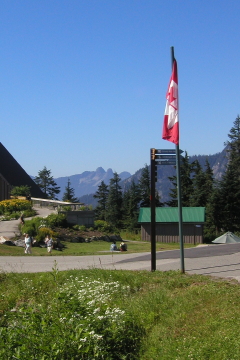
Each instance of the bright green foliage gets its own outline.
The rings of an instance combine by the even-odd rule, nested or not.
[[[66,185],[65,190],[62,200],[64,201],[71,202],[73,203],[78,201],[79,200],[75,197],[74,190],[70,185],[71,185],[70,179],[68,177],[67,187]]]
[[[96,269],[65,271],[59,271],[54,263],[53,272],[33,274],[11,274],[0,273],[0,358],[4,360],[16,359],[21,360],[35,359],[40,360],[88,360],[92,359],[113,360],[184,360],[188,359],[201,360],[240,360],[240,335],[239,331],[240,321],[240,288],[236,282],[219,280],[206,276],[184,274],[173,271],[164,272],[103,270]]]
[[[97,230],[101,232],[108,232],[106,233],[113,231],[113,227],[110,224],[103,220],[98,220],[94,221],[94,226],[95,230]]]
[[[54,240],[57,238],[58,234],[52,230],[48,228],[44,227],[42,227],[38,229],[38,234],[37,232],[36,240],[39,242],[43,242],[45,239],[47,235]]]
[[[30,220],[26,220],[24,224],[21,228],[21,232],[24,233],[26,233],[32,236],[36,236],[38,233],[38,229],[43,226],[45,226],[45,220],[44,223],[42,221],[44,220],[40,217],[34,217],[34,218]]]
[[[27,233],[31,235],[32,236],[36,237],[37,240],[42,240],[43,238],[43,233],[42,228],[47,229],[46,231],[46,235],[51,233],[51,229],[52,229],[57,226],[61,226],[65,227],[67,225],[66,216],[63,214],[51,214],[46,218],[36,217],[30,220],[26,220],[24,225],[22,226],[21,231],[23,233]],[[52,236],[56,237],[56,234]]]
[[[108,194],[108,186],[103,182],[105,181],[101,181],[101,182],[96,193],[95,193],[93,197],[98,199],[98,204],[95,210],[96,216],[97,219],[102,220],[106,220],[106,210]]]
[[[46,222],[47,224],[50,228],[57,227],[66,227],[67,225],[66,215],[61,213],[59,214],[51,214],[46,218]]]
[[[31,192],[30,190],[30,186],[26,185],[23,185],[19,186],[15,186],[11,191],[11,195],[14,196],[30,196]]]
[[[93,209],[91,203],[90,205],[85,205],[87,206],[84,205],[82,206],[77,210],[82,211],[86,211],[90,210],[91,211]]]
[[[45,194],[46,194],[49,199],[56,199],[56,193],[57,195],[60,191],[60,186],[59,188],[54,180],[53,176],[51,176],[51,170],[47,170],[46,165],[43,169],[38,172],[38,176],[33,179],[43,192]]]
[[[15,310],[11,311],[11,306],[4,311],[5,315],[2,319],[0,325],[0,359],[19,359],[23,360],[34,359],[62,360],[83,359],[110,359],[114,360],[129,359],[139,359],[140,342],[143,334],[143,328],[133,315],[124,311],[124,306],[120,307],[115,305],[115,299],[121,297],[124,304],[130,294],[130,287],[110,278],[105,280],[83,276],[70,276],[63,282],[59,282],[58,270],[55,263],[52,274],[51,287],[47,286],[40,275],[37,283],[30,279],[22,278],[18,295],[19,301],[13,305]]]
[[[115,171],[114,176],[111,180],[110,178],[109,190],[106,207],[106,221],[111,225],[116,227],[119,228],[121,227],[122,214],[121,210],[122,204],[122,195],[121,186],[119,185],[120,179],[119,175],[118,175]]]
[[[79,225],[79,230],[82,231],[86,231],[86,226],[84,225]]]

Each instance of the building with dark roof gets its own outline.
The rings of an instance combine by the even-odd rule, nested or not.
[[[46,198],[46,196],[39,187],[25,171],[2,144],[0,142],[0,201],[7,199],[10,199],[10,193],[13,187],[18,186],[26,185],[30,187],[31,196],[39,198]]]
[[[177,207],[157,207],[156,210],[155,231],[156,233],[156,241],[164,243],[179,242],[179,216]],[[182,222],[183,239],[184,243],[197,244],[203,243],[203,234],[205,219],[205,207],[182,207]],[[151,231],[151,208],[140,208],[140,211],[138,221],[141,225],[141,239],[144,241],[150,241]]]

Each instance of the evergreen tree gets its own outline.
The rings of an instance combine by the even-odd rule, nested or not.
[[[118,174],[115,171],[114,176],[110,181],[108,197],[106,207],[106,221],[113,226],[117,228],[121,228],[122,212],[122,202],[123,198],[122,196],[121,185],[120,187],[119,183],[121,180]]]
[[[150,207],[150,196],[151,192],[150,183],[150,175],[149,168],[146,164],[145,166],[142,170],[141,176],[139,180],[139,184],[138,184],[140,195],[140,207]]]
[[[51,175],[51,170],[47,170],[46,165],[43,169],[38,172],[38,176],[34,179],[35,182],[40,188],[43,192],[45,194],[46,194],[49,199],[58,199],[54,196],[60,192],[60,186],[59,188]]]
[[[235,153],[236,156],[237,154],[237,157],[233,156],[236,160],[240,155],[240,116],[238,115],[234,122],[234,126],[230,129],[230,134],[229,132],[228,136],[230,140],[225,143],[225,145],[229,145],[231,154],[232,153]],[[239,170],[240,172],[240,169]]]
[[[190,200],[192,195],[193,189],[193,183],[192,176],[193,164],[189,164],[189,158],[187,154],[187,152],[185,152],[185,157],[182,157],[181,165],[180,166],[181,188],[181,193],[182,207],[186,207],[190,206]],[[172,182],[173,188],[170,189],[170,195],[169,193],[171,200],[166,204],[169,206],[173,207],[177,207],[178,205],[177,181],[177,180],[177,176],[173,176],[168,178]]]
[[[228,165],[226,171],[221,180],[218,192],[219,199],[219,203],[221,207],[220,214],[219,212],[218,217],[221,221],[221,227],[223,231],[240,231],[240,119],[239,114],[234,122],[234,124],[228,135],[230,141],[226,142],[229,147],[228,152],[229,156],[229,160]]]
[[[74,190],[71,186],[70,188],[71,183],[69,178],[68,177],[67,187],[66,185],[65,190],[62,200],[64,201],[71,202],[73,203],[78,201],[79,200],[75,197]]]
[[[190,204],[191,206],[202,207],[206,207],[211,195],[213,188],[214,181],[213,180],[213,173],[211,168],[210,167],[208,160],[206,158],[205,168],[206,168],[205,172],[203,171],[201,166],[197,160],[194,161],[193,172],[193,192],[190,198]]]
[[[101,181],[100,186],[99,184],[97,192],[93,195],[93,197],[98,199],[98,204],[96,208],[95,207],[96,218],[99,220],[106,220],[106,207],[108,195],[108,186],[103,182],[105,181]]]
[[[221,230],[222,223],[221,219],[221,215],[222,207],[219,194],[219,188],[218,184],[212,188],[212,192],[209,197],[208,202],[206,206],[206,223],[204,227],[204,238],[207,240],[212,240],[218,235]]]
[[[138,221],[139,209],[140,194],[139,187],[134,183],[136,182],[132,181],[130,187],[124,192],[123,197],[123,204],[122,208],[123,220],[123,226],[129,229],[132,230],[135,228],[139,227]]]

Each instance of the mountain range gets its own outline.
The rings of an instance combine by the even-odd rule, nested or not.
[[[94,194],[98,189],[98,187],[103,180],[108,186],[110,179],[114,176],[112,169],[108,169],[106,172],[102,167],[98,167],[95,171],[86,171],[81,174],[72,175],[67,177],[63,177],[55,178],[54,180],[61,190],[59,194],[57,195],[59,199],[62,199],[69,178],[70,182],[70,187],[74,189],[75,197],[80,198],[87,194]],[[132,176],[129,172],[120,172],[119,177],[124,180]]]
[[[108,185],[111,178],[113,178],[113,172],[111,168],[106,171],[101,167],[97,167],[96,171],[86,171],[81,174],[72,175],[67,177],[63,177],[55,178],[54,180],[61,190],[57,197],[61,200],[62,198],[69,179],[70,181],[70,187],[74,188],[75,197],[79,198],[79,201],[88,205],[92,204],[95,208],[97,204],[97,199],[94,199],[93,195],[98,189],[98,187],[103,180],[106,185]],[[199,155],[189,156],[189,162],[191,163],[197,159],[204,170],[205,168],[206,159],[207,159],[213,171],[214,178],[219,181],[226,169],[227,161],[227,148],[224,148],[222,152],[211,155]],[[169,166],[163,165],[158,167],[158,180],[156,184],[156,188],[158,191],[162,202],[169,201],[169,190],[171,186],[171,183],[167,177],[177,175],[174,166]],[[127,187],[133,181],[137,184],[141,176],[142,170],[141,168],[132,175],[128,172],[122,172],[118,174],[121,179],[120,185],[124,191]]]

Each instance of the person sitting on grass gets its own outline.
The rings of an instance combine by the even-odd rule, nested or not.
[[[127,246],[123,241],[120,245],[120,251],[127,251]]]
[[[50,253],[52,252],[53,245],[53,241],[52,238],[48,237],[50,236],[48,234],[45,239],[45,243],[47,246],[47,252]]]
[[[110,247],[110,251],[117,251],[118,250],[117,247],[116,243],[114,240]]]

